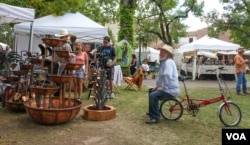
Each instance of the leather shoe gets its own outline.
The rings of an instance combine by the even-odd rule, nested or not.
[[[247,93],[238,93],[236,94],[242,96],[247,95]]]
[[[147,112],[146,115],[149,116],[149,112]]]
[[[146,123],[147,124],[154,124],[159,123],[159,119],[149,119],[151,120],[147,120]]]

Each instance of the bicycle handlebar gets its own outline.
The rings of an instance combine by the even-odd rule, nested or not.
[[[184,81],[185,80],[192,79],[192,76],[185,76],[179,75],[181,76],[178,76],[179,81]]]
[[[219,67],[215,69],[210,69],[205,71],[207,72],[211,72],[209,71],[213,72],[217,70],[227,70],[223,68],[225,67]]]

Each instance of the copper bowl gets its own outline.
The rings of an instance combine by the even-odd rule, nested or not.
[[[55,53],[60,57],[65,58],[69,58],[70,56],[70,55],[69,51],[63,50],[55,50]]]
[[[11,111],[16,112],[25,112],[25,108],[23,102],[24,101],[19,102],[15,102],[11,99],[7,101],[5,100],[6,105]]]
[[[72,120],[76,117],[80,110],[82,102],[77,100],[71,99],[65,99],[65,103],[62,105],[65,107],[60,107],[60,99],[58,98],[54,98],[53,96],[52,100],[52,104],[53,104],[51,108],[47,107],[49,106],[49,100],[47,97],[46,99],[41,101],[42,104],[40,105],[43,107],[37,107],[36,100],[34,99],[30,99],[27,101],[26,101],[23,103],[26,111],[33,120],[38,123],[46,125],[56,125],[66,123]]]
[[[20,70],[16,71],[12,71],[14,75],[19,76],[19,77],[26,74],[27,72],[27,70]]]
[[[14,64],[10,64],[11,69],[15,69],[17,65],[16,63],[12,63]]]
[[[30,63],[33,64],[37,64],[41,62],[42,61],[38,58],[31,58]]]
[[[19,79],[19,77],[15,76],[7,76],[3,78],[3,81],[6,83],[17,82]]]
[[[50,80],[56,83],[68,83],[72,82],[75,78],[75,75],[58,75],[50,74],[48,75],[50,78]]]
[[[40,86],[36,86],[32,85],[33,86],[30,86],[31,91],[35,93],[35,94],[44,95],[52,95],[56,93],[59,89],[59,87],[57,86],[43,86],[45,87]]]
[[[62,47],[65,42],[65,40],[56,38],[42,38],[42,40],[46,45],[54,47]]]
[[[81,67],[85,64],[77,63],[68,63],[65,68],[69,70],[79,70],[81,68],[83,68]]]
[[[33,64],[21,64],[20,67],[21,70],[32,70],[34,66]]]

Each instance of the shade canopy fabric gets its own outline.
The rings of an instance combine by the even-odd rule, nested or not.
[[[66,13],[66,14],[62,16],[58,16],[50,15],[36,19],[35,20],[33,26],[33,34],[38,35],[52,35],[57,34],[59,33],[61,29],[68,29],[69,33],[70,33],[77,36],[77,38],[89,37],[98,38],[107,35],[107,28],[97,23],[89,18],[78,12],[74,13]],[[28,34],[29,32],[30,23],[19,23],[21,24],[16,24],[14,28],[15,33],[24,33]]]
[[[6,46],[9,46],[7,44],[0,42],[0,46],[2,47],[4,51],[6,50]]]
[[[207,50],[225,51],[236,50],[240,47],[240,45],[224,41],[214,38],[207,36],[205,36],[191,43],[182,46],[177,50],[181,53],[190,51]]]
[[[209,58],[213,58],[217,59],[218,58],[216,54],[210,52],[202,51],[198,51],[198,55],[204,56]]]
[[[33,27],[33,43],[31,52],[32,51],[38,51],[37,44],[42,43],[41,39],[47,35],[54,35],[60,33],[60,30],[65,29],[67,29],[69,33],[76,36],[78,40],[80,39],[86,42],[87,41],[94,41],[97,39],[101,39],[105,36],[108,35],[107,28],[97,23],[89,18],[78,12],[74,13],[66,13],[66,14],[62,16],[58,16],[50,15],[36,19],[34,20]],[[26,39],[27,40],[30,28],[31,23],[27,22],[26,23],[22,23],[14,25],[14,31],[17,37],[16,41],[18,46],[18,51],[27,49],[28,45],[24,43]]]
[[[33,9],[20,7],[8,5],[9,4],[0,3],[0,25],[8,23],[18,23],[22,22],[33,21],[34,19],[35,14],[35,10]]]
[[[151,47],[142,47],[141,50],[141,60],[145,59],[149,59],[147,60],[151,62],[155,61],[159,62],[159,57],[160,51],[155,49]],[[139,58],[139,48],[138,48],[134,50],[135,55],[136,53],[137,58]]]

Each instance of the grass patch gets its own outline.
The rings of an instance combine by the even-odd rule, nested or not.
[[[135,131],[139,131],[138,136],[139,138],[144,136],[145,133],[149,133],[153,131],[157,134],[157,138],[152,137],[153,142],[169,142],[165,144],[184,144],[188,145],[201,144],[221,144],[221,129],[225,127],[220,121],[217,115],[218,107],[222,102],[215,103],[204,107],[200,108],[199,112],[194,118],[185,111],[184,114],[178,121],[168,121],[161,118],[161,122],[158,124],[153,126],[147,125],[145,127],[144,123],[148,117],[144,114],[147,112],[148,104],[147,88],[143,87],[142,91],[137,92],[133,91],[125,91],[121,88],[121,94],[116,94],[116,99],[107,103],[114,106],[115,106],[120,117],[126,120],[132,121],[133,123],[137,124],[137,128],[145,128],[149,129],[149,132],[145,132],[139,129]],[[234,88],[230,88],[231,96],[231,100],[237,104],[241,108],[242,114],[242,120],[240,124],[235,128],[250,128],[250,112],[249,114],[250,106],[249,104],[250,98],[249,96],[238,96],[234,94]],[[202,99],[207,99],[219,96],[219,90],[216,88],[193,88],[188,90],[191,97]],[[166,135],[163,137],[159,137],[161,133]],[[185,95],[182,88],[181,96]],[[226,94],[229,95],[229,92]],[[155,133],[151,133],[152,135]]]
[[[220,103],[215,103],[205,107],[200,108],[199,112],[194,118],[185,111],[183,116],[177,121],[168,121],[161,118],[160,123],[155,125],[148,125],[144,123],[148,118],[145,113],[148,111],[148,100],[147,87],[144,86],[142,90],[137,92],[132,90],[124,90],[125,86],[119,87],[121,94],[116,93],[116,98],[107,102],[107,105],[113,105],[116,109],[117,117],[112,120],[99,122],[83,120],[82,117],[82,109],[78,114],[77,118],[65,124],[56,126],[46,126],[35,123],[30,119],[26,113],[20,114],[10,112],[4,109],[0,109],[0,114],[1,118],[0,125],[3,132],[0,133],[0,145],[11,144],[20,145],[24,144],[28,145],[35,144],[39,145],[41,144],[45,145],[58,144],[64,145],[69,144],[83,144],[83,142],[91,138],[103,138],[103,142],[95,142],[95,144],[100,144],[104,145],[108,144],[115,145],[142,145],[140,144],[149,145],[184,145],[214,145],[221,144],[221,129],[225,128],[218,118],[217,113]],[[234,87],[229,90],[232,92],[231,100],[237,104],[241,109],[243,118],[240,124],[236,128],[250,128],[250,104],[249,106],[250,96],[239,96],[235,95]],[[218,96],[219,92],[217,88],[189,88],[188,90],[191,97],[203,99],[207,99]],[[87,97],[88,92],[84,92],[84,97],[82,100],[82,107],[93,103],[93,100],[88,100]],[[185,95],[182,89],[181,96]]]

